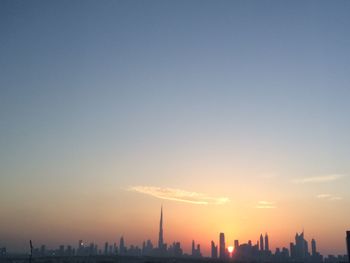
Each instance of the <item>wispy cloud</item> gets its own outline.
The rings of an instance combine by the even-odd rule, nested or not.
[[[328,175],[320,176],[301,178],[293,180],[294,183],[304,184],[307,183],[323,183],[335,181],[345,176],[346,175],[338,174],[332,174]]]
[[[316,197],[320,199],[332,201],[338,201],[343,199],[343,198],[339,196],[335,196],[330,194],[318,194]]]
[[[175,201],[190,203],[195,204],[206,205],[211,204],[220,205],[229,202],[229,199],[225,197],[215,197],[207,195],[202,193],[187,191],[179,189],[169,188],[165,188],[153,186],[132,186],[127,189],[130,191],[136,192],[152,196],[157,198]]]
[[[320,199],[325,199],[331,197],[331,195],[329,194],[318,194],[316,197]]]
[[[328,200],[335,201],[342,200],[343,198],[339,196],[334,196],[332,197]]]
[[[274,202],[266,201],[259,201],[257,205],[256,204],[255,208],[262,209],[272,209],[276,208],[275,204]]]

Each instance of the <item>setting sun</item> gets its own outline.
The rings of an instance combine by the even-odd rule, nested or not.
[[[231,254],[233,252],[234,248],[233,246],[228,246],[228,248],[227,248],[229,253]]]

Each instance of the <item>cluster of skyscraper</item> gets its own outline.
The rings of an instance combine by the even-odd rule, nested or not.
[[[311,244],[311,255],[309,252],[309,248],[308,243],[304,238],[304,231],[300,234],[296,233],[295,238],[295,245],[294,243],[290,243],[290,247],[291,257],[297,261],[309,261],[318,262],[322,261],[323,257],[317,252],[316,247],[316,243],[315,239],[312,239]]]
[[[269,238],[266,232],[265,237],[261,234],[260,239],[254,246],[249,239],[248,243],[243,244],[239,244],[239,240],[234,240],[234,246],[230,252],[230,247],[226,247],[225,237],[225,233],[219,233],[219,252],[217,246],[214,241],[211,241],[211,257],[213,258],[228,259],[233,258],[243,260],[248,260],[254,259],[258,257],[262,258],[262,257],[266,258],[266,256],[271,255],[271,251],[269,249]]]
[[[254,245],[250,239],[247,243],[240,244],[238,240],[234,240],[234,246],[227,246],[224,233],[219,233],[219,245],[216,245],[214,241],[211,241],[211,258],[223,260],[235,260],[244,262],[251,261],[280,262],[305,262],[316,263],[321,262],[330,263],[347,262],[346,256],[340,256],[336,257],[331,255],[324,259],[322,255],[317,251],[315,238],[311,240],[311,254],[309,250],[308,242],[304,239],[304,231],[300,234],[296,233],[295,238],[295,243],[291,242],[289,249],[285,247],[276,249],[274,253],[271,252],[269,245],[269,237],[267,233],[263,236],[262,233]],[[158,242],[158,247],[154,247],[151,240],[144,241],[142,247],[130,245],[129,249],[125,244],[124,237],[120,237],[119,246],[115,243],[112,245],[106,242],[103,249],[98,249],[97,245],[93,243],[86,245],[80,239],[76,249],[70,246],[61,245],[57,250],[46,250],[46,245],[33,249],[33,256],[67,256],[116,255],[143,256],[166,257],[182,257],[184,256],[196,258],[202,258],[200,244],[196,244],[193,239],[192,244],[191,255],[184,254],[180,242],[174,242],[169,246],[164,242],[163,229],[163,209],[161,208]],[[350,231],[347,231],[346,243],[347,241],[348,254],[350,251]],[[0,257],[6,256],[6,247],[0,248]]]
[[[277,247],[273,254],[269,247],[269,238],[266,232],[264,237],[261,233],[259,240],[258,239],[254,245],[251,240],[243,244],[239,244],[239,240],[234,240],[234,246],[226,247],[225,236],[224,232],[219,234],[219,255],[218,252],[218,247],[213,240],[211,242],[211,257],[215,259],[218,258],[223,260],[228,259],[233,259],[239,261],[254,261],[277,262],[308,262],[312,263],[323,262],[331,263],[338,262],[347,262],[346,256],[340,255],[337,257],[330,255],[324,260],[322,255],[317,251],[315,238],[311,240],[311,252],[309,254],[308,243],[304,238],[304,231],[300,234],[296,233],[295,240],[295,244],[290,242],[290,253],[288,248],[284,247],[281,249]],[[347,241],[348,251],[350,251],[350,231],[347,231]],[[349,261],[350,263],[350,256]]]

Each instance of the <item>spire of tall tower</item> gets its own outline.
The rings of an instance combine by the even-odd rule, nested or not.
[[[265,233],[265,241],[264,239],[265,243],[264,241],[265,245],[264,243],[265,247],[265,251],[269,251],[269,242],[268,235],[269,234]]]
[[[162,205],[161,208],[160,223],[159,231],[159,235],[158,246],[159,249],[163,249],[164,245],[163,240],[163,214]]]

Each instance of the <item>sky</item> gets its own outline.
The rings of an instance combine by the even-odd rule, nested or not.
[[[345,254],[345,231],[350,228],[350,195],[348,188],[350,181],[350,87],[350,1],[163,1],[12,1],[2,0],[0,7],[0,246],[7,246],[9,251],[27,251],[29,238],[38,246],[44,243],[53,248],[61,244],[77,245],[79,239],[89,242],[117,242],[122,234],[127,244],[141,245],[146,238],[157,244],[160,206],[164,208],[164,242],[181,241],[185,252],[189,252],[192,239],[199,243],[205,255],[209,255],[210,241],[218,242],[219,232],[225,232],[228,245],[238,238],[241,243],[251,240],[255,243],[261,233],[269,232],[271,248],[289,246],[296,233],[304,230],[307,241],[316,238],[318,250],[325,254]]]

